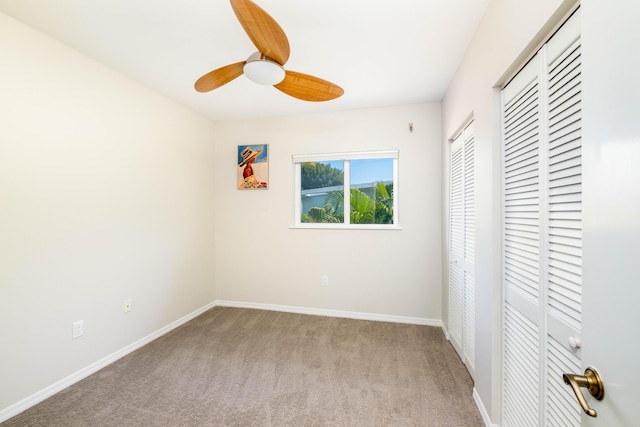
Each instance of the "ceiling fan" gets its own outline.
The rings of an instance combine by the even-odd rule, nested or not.
[[[290,46],[286,35],[277,22],[266,12],[250,0],[230,0],[231,5],[238,20],[258,51],[249,56],[247,60],[224,66],[205,74],[196,81],[194,87],[199,92],[208,92],[226,84],[243,74],[256,83],[273,86],[284,93],[298,99],[315,102],[332,100],[341,96],[345,92],[342,88],[328,81],[309,75],[284,69],[283,67],[290,55]]]

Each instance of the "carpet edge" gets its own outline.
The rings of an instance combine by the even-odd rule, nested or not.
[[[378,321],[419,325],[440,327],[445,332],[442,320],[419,317],[402,316],[381,314],[324,309],[313,308],[273,304],[255,303],[241,301],[215,300],[215,306],[255,309],[313,315],[364,320]]]

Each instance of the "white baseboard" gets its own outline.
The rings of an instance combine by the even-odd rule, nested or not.
[[[256,303],[236,301],[217,300],[214,305],[219,306],[257,309],[284,312],[313,315],[376,321],[433,326],[444,328],[442,320],[438,319],[377,314],[324,309],[309,308],[303,307]]]
[[[9,419],[75,383],[81,380],[136,350],[196,317],[216,305],[214,301],[177,320],[164,327],[105,357],[49,386],[6,408],[0,410],[0,423]]]
[[[448,341],[451,341],[449,332],[444,323],[443,321],[442,323],[442,329],[445,336]]]
[[[473,389],[473,398],[480,413],[486,427],[498,427],[498,425],[492,423],[487,411],[475,387]]]

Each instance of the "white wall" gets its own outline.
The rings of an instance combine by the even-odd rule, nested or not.
[[[9,406],[215,300],[213,281],[214,173],[214,127],[211,122],[0,13],[0,297],[0,411]],[[71,322],[84,320],[85,336],[71,340]],[[125,315],[122,308],[124,298],[133,299],[133,311]]]
[[[500,290],[501,286],[500,265],[500,150],[499,87],[524,61],[528,55],[534,53],[535,48],[569,9],[574,1],[552,0],[493,0],[488,7],[472,42],[443,100],[443,137],[452,138],[456,131],[470,116],[474,117],[476,148],[476,349],[475,387],[484,407],[494,422],[499,421],[500,380]],[[449,146],[445,141],[443,151],[443,173],[446,178],[449,168]],[[444,250],[443,274],[443,286],[446,291],[447,255]],[[444,319],[446,320],[447,294],[443,295]],[[445,178],[443,194],[447,195]],[[445,199],[445,211],[444,218],[448,218]]]
[[[215,274],[218,300],[277,305],[427,319],[441,319],[441,145],[441,126],[440,103],[436,103],[219,124],[216,129],[216,195],[218,202],[216,221],[216,263]],[[293,221],[293,154],[324,153],[399,148],[399,194],[401,230],[325,230],[291,229]],[[270,171],[269,190],[236,190],[237,145],[269,143]],[[329,287],[321,287],[321,275],[329,275]],[[407,129],[410,122],[414,123],[413,134]]]

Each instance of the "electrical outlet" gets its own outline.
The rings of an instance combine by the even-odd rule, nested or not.
[[[132,308],[132,304],[131,299],[125,299],[124,302],[123,309],[125,313],[126,313],[130,312]]]
[[[72,339],[80,338],[83,334],[83,320],[75,322],[72,325]]]
[[[327,275],[321,277],[321,285],[325,287],[327,287],[329,284],[329,279]]]

